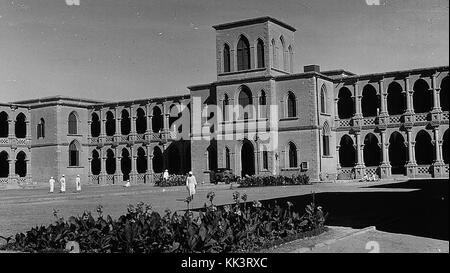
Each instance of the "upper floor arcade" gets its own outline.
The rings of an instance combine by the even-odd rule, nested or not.
[[[112,144],[131,142],[164,142],[181,139],[189,139],[190,131],[190,95],[178,96],[166,97],[98,104],[89,108],[88,133],[88,140],[89,144],[97,145],[101,143]]]
[[[30,111],[28,107],[20,105],[14,104],[8,104],[0,103],[0,146],[16,147],[19,146],[29,146],[31,137],[30,130]]]
[[[408,70],[374,74],[349,76],[336,79],[334,83],[334,101],[336,126],[338,130],[346,130],[350,128],[383,127],[389,126],[396,127],[400,125],[409,126],[430,123],[434,125],[449,122],[449,66],[438,67]]]

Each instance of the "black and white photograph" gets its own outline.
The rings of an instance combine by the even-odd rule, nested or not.
[[[449,0],[65,0],[0,0],[0,259],[17,255],[66,255],[75,258],[84,254],[142,256],[155,265],[170,257],[171,272],[275,272],[281,263],[293,263],[310,253],[449,253]]]

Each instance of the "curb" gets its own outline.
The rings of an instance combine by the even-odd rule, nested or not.
[[[370,226],[360,230],[346,234],[341,237],[333,239],[330,239],[323,242],[318,243],[310,247],[303,247],[293,251],[289,252],[290,253],[305,253],[310,251],[314,249],[314,248],[323,247],[327,245],[329,245],[341,240],[345,239],[349,237],[365,233],[369,231],[373,231],[377,230],[375,226]]]

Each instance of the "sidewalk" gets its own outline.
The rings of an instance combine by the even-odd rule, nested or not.
[[[344,227],[330,226],[328,231],[316,237],[297,240],[261,252],[276,253],[449,253],[449,242],[447,241],[409,235],[384,232],[376,230],[373,226],[362,229],[355,229]]]

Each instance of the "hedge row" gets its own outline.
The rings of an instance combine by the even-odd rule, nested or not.
[[[310,184],[310,177],[305,174],[299,174],[290,176],[276,175],[260,175],[246,176],[240,179],[236,182],[242,187],[249,187],[268,186],[272,186],[295,185],[303,185]]]

